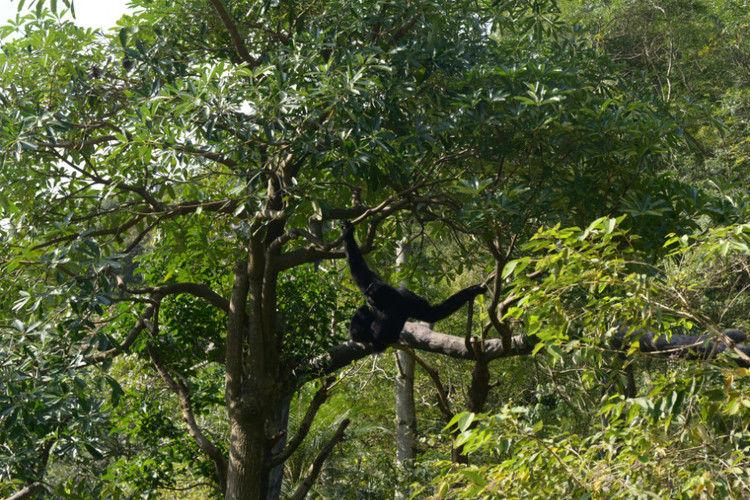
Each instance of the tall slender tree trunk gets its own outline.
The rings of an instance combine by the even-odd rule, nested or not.
[[[415,447],[416,435],[416,416],[414,400],[414,370],[415,364],[413,358],[403,351],[397,351],[396,356],[397,372],[396,383],[396,402],[397,424],[396,432],[397,440],[397,462],[403,467],[408,467],[416,455]]]
[[[414,401],[414,377],[415,363],[413,358],[403,351],[395,351],[397,369],[396,386],[396,409],[397,419],[396,428],[397,450],[396,462],[403,470],[408,471],[416,456],[416,413]],[[396,263],[398,269],[403,269],[406,263],[407,253],[407,247],[404,239],[399,244],[399,251]],[[410,497],[408,489],[396,489],[395,498],[406,498]],[[406,286],[406,280],[402,280],[402,285]]]

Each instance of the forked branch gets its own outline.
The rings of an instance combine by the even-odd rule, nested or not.
[[[313,421],[319,409],[327,399],[330,385],[336,379],[332,377],[324,381],[321,388],[317,391],[310,404],[303,419],[299,425],[297,432],[294,437],[290,439],[286,447],[271,459],[271,468],[283,463],[297,450],[311,429]]]
[[[293,500],[303,500],[315,482],[320,472],[325,461],[335,446],[344,436],[345,431],[350,422],[350,419],[344,419],[340,424],[336,432],[320,451],[314,460],[310,468],[306,477],[304,478],[295,492],[290,498]]]

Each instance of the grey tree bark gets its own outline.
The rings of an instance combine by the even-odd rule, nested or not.
[[[396,414],[397,464],[403,470],[408,470],[416,456],[416,427],[417,423],[414,399],[414,375],[415,363],[413,358],[403,351],[396,350],[395,357],[397,371],[395,397],[396,395]],[[396,263],[398,269],[403,269],[405,265],[408,251],[406,242],[402,240],[399,244],[399,250]],[[409,491],[397,490],[394,498],[409,498]],[[402,286],[406,286],[406,280],[402,280]]]

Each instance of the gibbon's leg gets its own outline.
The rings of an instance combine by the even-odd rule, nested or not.
[[[395,309],[381,310],[373,307],[375,318],[372,324],[372,334],[376,343],[388,345],[398,342],[408,316],[399,309]]]
[[[350,339],[356,342],[367,342],[369,343],[376,342],[372,332],[372,326],[375,319],[375,316],[371,310],[366,304],[358,308],[352,317],[349,328],[349,335]]]
[[[390,328],[390,322],[380,323],[381,315],[378,311],[371,310],[367,305],[362,305],[354,314],[351,321],[349,331],[350,339],[357,342],[374,344],[375,352],[384,352],[389,345],[397,341],[400,333],[400,327],[394,340],[385,342],[381,340],[390,338],[385,332],[384,328]]]

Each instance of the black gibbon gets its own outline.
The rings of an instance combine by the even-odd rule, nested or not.
[[[449,316],[478,295],[486,292],[485,285],[475,285],[460,291],[438,305],[431,305],[428,301],[403,287],[393,287],[384,282],[369,269],[362,256],[353,234],[353,226],[347,220],[343,225],[346,256],[353,279],[367,300],[367,304],[359,307],[352,317],[349,332],[352,341],[374,343],[378,352],[385,350],[389,345],[397,342],[407,319],[412,318],[430,323],[436,322]]]

